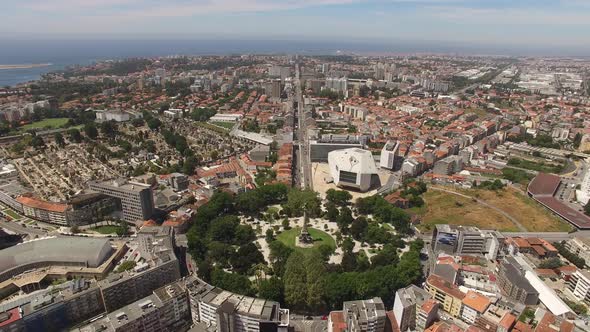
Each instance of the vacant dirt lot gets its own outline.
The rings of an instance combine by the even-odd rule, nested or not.
[[[439,191],[429,190],[423,197],[426,203],[423,208],[412,210],[422,216],[422,224],[418,227],[425,231],[431,230],[435,224],[450,224],[475,226],[484,229],[495,229],[503,231],[519,231],[511,221],[499,213],[488,208],[470,199]]]
[[[570,225],[555,216],[549,211],[534,201],[524,194],[513,188],[508,187],[497,192],[488,190],[465,190],[466,194],[476,197],[484,201],[501,209],[516,219],[530,231],[543,231],[547,232],[556,231],[567,231],[571,230]]]
[[[502,210],[517,220],[529,231],[543,231],[547,232],[556,231],[568,231],[572,229],[568,224],[560,219],[525,195],[515,189],[510,187],[495,191],[480,189],[462,189],[450,187],[440,187],[442,188],[459,192],[479,199]],[[481,214],[469,211],[468,215],[472,215],[473,221],[467,221],[466,225],[472,225],[484,228],[492,229],[516,231],[515,227],[507,218],[503,217],[499,220],[490,209],[479,205]],[[428,192],[425,197],[427,204],[428,213],[424,217],[430,216],[445,215],[445,209],[452,210],[452,206],[440,196],[445,196],[449,199],[453,199],[457,200],[461,198],[452,195],[438,192]],[[460,210],[456,210],[451,213],[464,213]],[[471,206],[479,204],[476,202],[470,202]],[[459,219],[467,216],[458,216]],[[442,209],[442,211],[435,213],[437,211]]]

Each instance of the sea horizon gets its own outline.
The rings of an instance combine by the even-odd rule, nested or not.
[[[135,57],[150,57],[184,55],[188,56],[244,54],[281,54],[326,55],[346,54],[391,56],[395,55],[428,54],[479,56],[508,56],[587,57],[586,52],[563,54],[541,48],[530,48],[522,49],[504,46],[438,42],[419,42],[401,41],[388,43],[380,41],[332,41],[310,40],[235,40],[228,39],[208,40],[174,39],[145,39],[47,40],[21,40],[9,39],[0,41],[4,47],[0,50],[0,66],[50,64],[46,66],[33,66],[29,68],[4,69],[0,71],[0,86],[11,86],[39,79],[43,74],[60,70],[72,65],[88,65],[97,61]]]

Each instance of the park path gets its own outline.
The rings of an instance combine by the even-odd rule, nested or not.
[[[443,192],[451,194],[476,201],[478,203],[495,211],[499,213],[508,219],[518,228],[520,232],[527,232],[527,229],[516,219],[501,209],[484,201],[472,196],[467,195],[454,191],[437,187],[430,186],[429,189]]]

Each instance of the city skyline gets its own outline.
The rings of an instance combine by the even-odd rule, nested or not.
[[[550,1],[430,0],[326,0],[314,1],[302,0],[280,1],[269,0],[241,1],[230,0],[202,1],[187,1],[177,0],[163,3],[140,0],[77,1],[61,0],[48,3],[36,0],[28,0],[4,5],[4,12],[8,14],[0,23],[0,39],[184,39],[323,40],[380,43],[384,45],[410,41],[418,44],[439,43],[472,44],[501,49],[515,49],[537,48],[547,50],[558,47],[560,53],[581,55],[588,54],[588,38],[585,32],[590,24],[587,18],[590,4],[577,0]]]

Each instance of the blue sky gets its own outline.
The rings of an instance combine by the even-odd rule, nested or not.
[[[187,38],[198,39],[225,38],[258,39],[316,39],[388,41],[449,42],[529,46],[550,45],[556,47],[567,47],[590,44],[590,0],[50,0],[20,0],[16,1],[3,1],[0,17],[0,38],[122,38]]]

